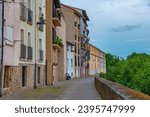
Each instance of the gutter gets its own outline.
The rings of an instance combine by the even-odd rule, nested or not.
[[[2,41],[2,45],[1,43],[2,47],[1,52],[1,58],[0,71],[0,97],[2,97],[2,93],[3,83],[2,84],[3,78],[3,54],[4,48],[3,50],[4,38],[4,19],[5,21],[4,16],[4,2],[6,1],[2,0],[2,2],[0,4],[2,3],[2,28],[1,26],[2,30],[2,39],[1,37]]]
[[[37,74],[37,68],[36,70],[37,66],[36,62],[37,56],[36,52],[38,51],[36,51],[37,47],[36,48],[37,44],[36,45],[37,41],[37,36],[38,38],[37,33],[38,29],[37,28],[36,17],[37,19],[36,14],[37,16],[36,11],[36,2],[37,4],[36,0],[35,1],[35,58],[34,71],[34,88],[37,88],[37,83],[36,85],[37,78],[36,80]]]

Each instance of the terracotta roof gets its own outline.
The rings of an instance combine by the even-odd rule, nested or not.
[[[70,9],[74,11],[74,13],[78,15],[80,17],[82,17],[82,14],[77,11],[75,7],[69,6],[61,3],[61,5]]]

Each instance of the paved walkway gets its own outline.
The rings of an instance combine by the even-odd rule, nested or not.
[[[68,88],[63,95],[62,95],[57,99],[62,100],[99,100],[101,99],[98,93],[95,88],[94,83],[94,78],[77,78],[67,81],[61,81],[57,83],[56,82],[56,86],[68,86]]]
[[[3,96],[0,100],[99,100],[101,99],[95,88],[94,83],[94,78],[76,78],[66,81],[61,81],[57,82],[54,86],[44,87],[46,88],[32,89],[24,90],[24,91],[13,94],[7,95],[8,96]]]

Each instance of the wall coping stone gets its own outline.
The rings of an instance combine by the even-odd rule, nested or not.
[[[102,90],[101,92],[99,88],[98,90],[98,85],[103,84],[103,86],[107,86],[105,88],[109,89],[112,94],[113,92],[113,95],[115,95],[121,99],[124,100],[150,100],[150,96],[134,90],[125,86],[122,85],[115,82],[110,81],[106,79],[101,78],[97,76],[95,78],[95,86],[100,95],[102,95],[103,100],[104,99],[107,98],[105,99],[110,99],[113,97],[104,97],[106,96]]]

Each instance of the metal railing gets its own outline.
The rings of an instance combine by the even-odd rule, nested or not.
[[[55,8],[53,8],[53,17],[56,18],[58,18],[61,22],[61,16],[60,11]]]
[[[20,3],[20,17],[24,19],[22,20],[26,20],[26,14],[27,16],[26,11],[26,6],[24,4]]]
[[[29,9],[27,9],[28,15],[28,19],[27,20],[32,23],[33,19],[33,11]]]
[[[26,59],[26,45],[22,44],[21,45],[20,50],[21,48],[20,55],[21,60],[22,59]]]
[[[43,61],[43,57],[44,53],[43,50],[39,50],[39,61],[42,62]]]
[[[33,58],[33,48],[29,46],[28,47],[28,58],[26,59],[32,60]]]

